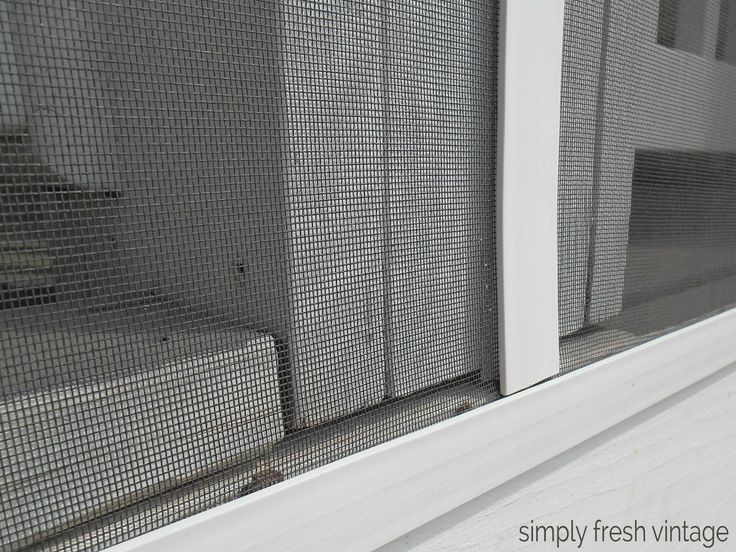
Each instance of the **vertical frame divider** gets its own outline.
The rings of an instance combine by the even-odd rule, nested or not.
[[[559,373],[558,279],[557,268],[557,200],[564,0],[502,0],[500,7],[498,88],[497,233],[499,304],[499,348],[501,393],[507,396]]]

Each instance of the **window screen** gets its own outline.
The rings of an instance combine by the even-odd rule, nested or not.
[[[0,375],[0,549],[96,549],[119,542],[492,400],[497,394],[494,231],[495,83],[496,5],[491,1],[316,1],[4,0],[0,2],[0,348],[3,354]]]
[[[559,200],[560,303],[563,371],[578,367],[735,305],[736,294],[736,68],[729,60],[729,45],[735,41],[732,1],[669,0],[572,2],[566,4]]]

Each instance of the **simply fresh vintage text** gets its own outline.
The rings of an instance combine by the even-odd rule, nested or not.
[[[602,520],[597,520],[592,524],[579,524],[572,520],[568,523],[559,525],[550,525],[536,524],[533,519],[529,524],[519,527],[519,541],[523,543],[554,543],[558,548],[565,544],[581,548],[588,543],[642,543],[647,542],[670,543],[697,543],[707,549],[712,548],[717,544],[727,542],[729,535],[728,527],[721,525],[700,525],[684,522],[675,524],[666,520],[660,524],[645,525],[636,520],[629,524],[619,525],[606,523]]]

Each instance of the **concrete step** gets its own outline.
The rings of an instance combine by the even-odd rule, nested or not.
[[[4,466],[0,487],[0,526],[14,529],[0,534],[1,550],[21,549],[63,530],[165,492],[256,455],[283,437],[283,423],[279,396],[276,347],[272,336],[235,329],[220,332],[147,328],[149,333],[125,332],[123,326],[114,330],[101,324],[105,331],[57,326],[53,331],[7,326],[0,328],[3,343],[18,343],[5,362],[21,366],[16,375],[29,374],[38,381],[0,400],[0,463]],[[82,381],[54,388],[49,383],[74,380],[64,375],[76,371],[108,375],[108,379]]]

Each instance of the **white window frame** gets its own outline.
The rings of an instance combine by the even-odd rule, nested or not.
[[[559,372],[557,284],[557,166],[559,126],[560,71],[548,69],[561,66],[563,0],[506,0],[501,2],[499,109],[499,219],[499,270],[501,373],[503,394],[514,394],[467,413],[308,472],[284,482],[169,525],[113,547],[114,552],[245,550],[372,550],[428,522],[735,362],[736,308],[714,316],[534,387],[528,387]]]
[[[499,358],[501,393],[507,396],[558,373],[560,368],[559,349],[557,239],[557,202],[564,0],[502,0],[500,4],[498,85],[497,224]]]

